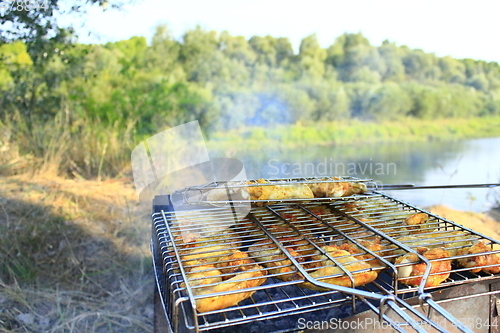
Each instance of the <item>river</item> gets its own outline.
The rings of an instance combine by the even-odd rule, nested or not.
[[[247,176],[251,178],[281,178],[310,176],[343,175],[372,179],[380,184],[394,184],[411,183],[417,185],[437,185],[487,183],[500,183],[500,137],[447,142],[406,142],[386,144],[367,144],[354,146],[326,147],[315,147],[296,149],[285,149],[278,147],[263,147],[263,151],[247,151],[243,149],[232,152],[231,156],[221,151],[211,152],[211,157],[235,157],[244,163]],[[387,191],[387,193],[412,204],[423,207],[439,204],[443,204],[455,209],[467,210],[481,212],[488,210],[496,200],[500,201],[500,189],[447,189]]]

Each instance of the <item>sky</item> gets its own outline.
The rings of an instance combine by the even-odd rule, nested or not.
[[[102,43],[127,39],[133,36],[144,36],[150,41],[156,26],[160,24],[167,24],[176,39],[182,40],[182,34],[198,25],[205,29],[221,32],[227,30],[232,36],[241,35],[246,37],[270,35],[276,37],[288,37],[297,52],[301,40],[308,35],[316,33],[321,46],[326,48],[334,42],[336,38],[346,32],[353,33],[361,32],[373,45],[378,46],[385,40],[438,55],[500,62],[500,46],[498,45],[500,28],[500,0],[422,0],[416,1],[394,0],[333,0],[327,1],[311,0],[307,1],[259,0],[246,1],[240,0],[134,0],[135,4],[128,5],[119,11],[109,9],[103,12],[99,7],[92,7],[84,17],[61,20],[63,24],[73,23],[82,43]]]

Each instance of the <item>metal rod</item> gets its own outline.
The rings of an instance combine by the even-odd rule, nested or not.
[[[218,181],[196,186],[188,186],[178,191],[193,190],[207,190],[224,187],[231,188],[236,188],[238,189],[251,187],[272,186],[280,185],[289,186],[293,186],[297,184],[331,183],[356,182],[356,183],[363,182],[372,182],[372,179],[364,178],[363,179],[349,176],[337,177],[340,179],[335,179],[336,177],[324,176],[325,177],[311,177],[289,178],[276,178],[264,179],[265,183],[260,182],[256,179],[241,180],[235,181]]]
[[[262,231],[267,235],[280,250],[292,263],[302,276],[303,276],[304,280],[314,285],[328,290],[332,290],[340,292],[349,294],[353,296],[364,297],[369,299],[380,300],[385,296],[376,294],[357,289],[335,285],[328,283],[320,281],[310,276],[310,275],[295,258],[291,255],[277,238],[258,220],[252,215],[251,218],[255,224],[257,224]]]
[[[492,188],[500,186],[500,183],[490,183],[486,184],[463,184],[441,185],[422,185],[416,186],[413,184],[385,184],[377,185],[376,188],[369,188],[372,190],[401,190],[424,189],[444,189],[451,188],[449,189],[456,188]]]
[[[404,250],[408,253],[412,253],[418,257],[420,261],[426,265],[425,271],[422,277],[422,280],[419,286],[419,292],[423,292],[426,283],[429,277],[432,267],[430,261],[424,256],[415,250],[404,244],[400,242],[396,239],[387,235],[387,234],[372,226],[362,221],[353,215],[352,215],[340,210],[336,207],[330,206],[332,210],[339,214],[360,225],[376,234],[394,244],[399,248]],[[396,284],[399,277],[399,274],[396,274],[395,282]]]
[[[182,259],[180,255],[180,251],[177,247],[175,240],[175,238],[172,233],[167,222],[168,220],[165,211],[161,211],[161,214],[166,226],[166,230],[171,241],[171,244],[173,248],[176,259],[179,264],[179,269],[182,275],[183,282],[185,280],[185,285],[186,291],[189,297],[189,301],[191,305],[193,310],[196,310],[196,302],[194,296],[194,292],[192,288],[188,282],[187,273],[182,263]],[[200,330],[199,329],[198,320],[194,319],[194,323],[196,331]],[[177,303],[181,300],[178,298]],[[178,305],[176,308],[178,309]]]
[[[431,294],[425,293],[426,294],[421,294],[420,297],[426,303],[434,310],[437,312],[451,323],[458,329],[463,332],[466,333],[473,333],[473,331],[471,330],[443,308],[434,301]]]

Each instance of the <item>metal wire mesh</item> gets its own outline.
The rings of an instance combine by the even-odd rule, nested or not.
[[[380,309],[367,300],[393,295],[400,296],[421,294],[431,289],[498,278],[498,275],[486,272],[491,265],[476,265],[477,273],[471,273],[472,268],[458,265],[458,260],[476,258],[475,254],[459,252],[480,241],[491,248],[484,255],[494,255],[500,251],[490,247],[500,244],[493,239],[380,193],[347,198],[326,203],[310,202],[303,203],[286,202],[264,207],[254,207],[245,219],[237,222],[227,209],[212,208],[171,212],[163,211],[153,215],[154,232],[161,256],[165,276],[163,299],[175,330],[204,331],[271,319],[337,309],[356,311],[356,307],[365,302],[365,307]],[[232,306],[199,311],[201,302],[244,293],[245,297]],[[401,274],[405,267],[411,267],[424,263],[424,273],[413,277],[422,281],[417,285],[403,284]],[[444,248],[449,254],[447,258],[428,259],[420,252],[420,248]],[[245,284],[243,289],[226,290],[218,288],[229,280],[239,284],[244,281],[266,280],[261,284]],[[411,225],[407,219],[419,213],[428,214],[426,223]],[[434,264],[453,260],[453,265],[446,271],[430,272]],[[427,287],[426,282],[434,276],[450,273],[438,286]],[[376,279],[366,284],[358,284],[357,277],[375,272]],[[410,319],[399,313],[400,324],[390,318],[381,316],[398,329]],[[412,253],[417,261],[398,262],[396,258]],[[329,250],[334,247],[352,252],[334,255]],[[349,269],[353,259],[365,265],[357,269]],[[341,281],[346,288],[333,285],[325,289],[325,284]],[[239,262],[232,257],[235,253],[242,254],[244,260]],[[317,275],[319,269],[330,273]],[[399,300],[392,303],[398,307]],[[197,276],[193,271],[201,272]]]

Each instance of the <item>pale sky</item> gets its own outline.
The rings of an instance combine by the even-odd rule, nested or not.
[[[500,32],[500,0],[422,0],[416,1],[394,0],[332,0],[328,1],[312,0],[308,1],[256,0],[249,1],[227,0],[135,0],[138,4],[126,6],[122,11],[110,10],[103,12],[97,8],[92,8],[84,18],[85,28],[79,28],[83,21],[72,20],[80,36],[79,41],[83,43],[102,43],[127,39],[133,36],[144,36],[150,41],[156,24],[167,23],[175,37],[180,40],[184,32],[199,25],[203,28],[220,32],[226,30],[232,35],[241,35],[247,38],[256,35],[271,35],[275,37],[288,37],[297,52],[301,39],[315,32],[323,48],[332,44],[337,37],[346,32],[361,33],[368,38],[372,45],[378,46],[386,39],[399,45],[405,45],[441,56],[451,55],[456,58],[471,58],[481,60],[500,62],[500,49],[498,33]],[[89,36],[88,31],[95,33]]]

